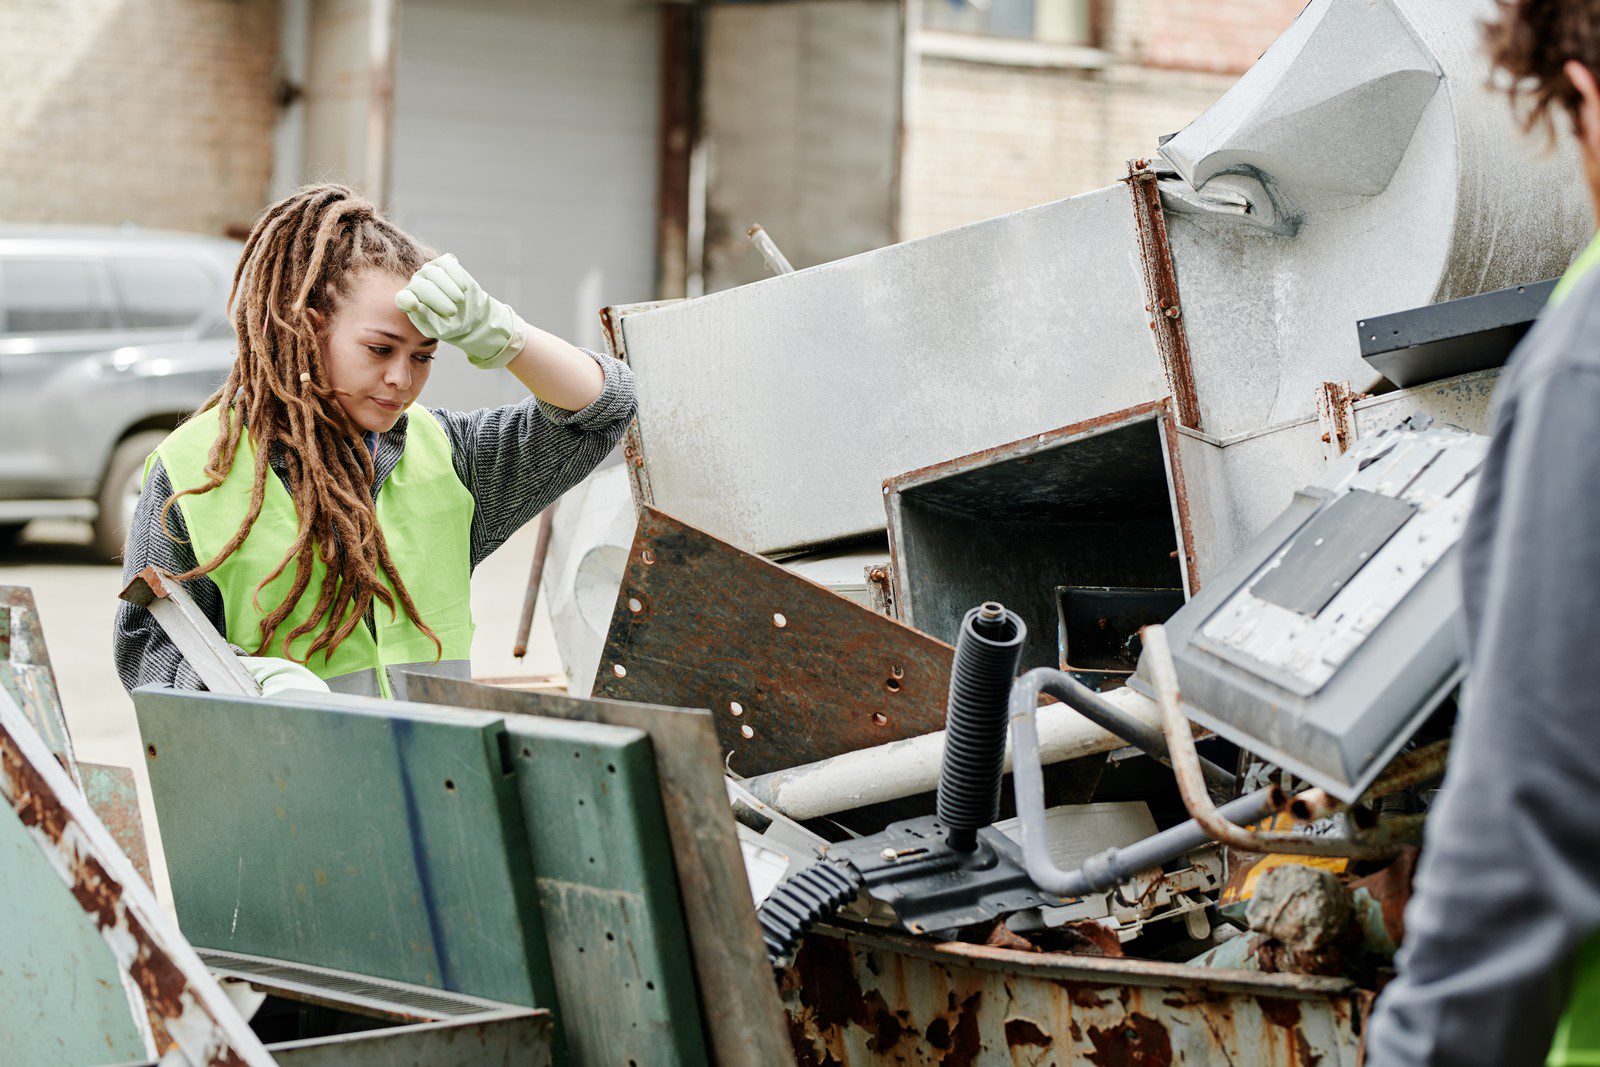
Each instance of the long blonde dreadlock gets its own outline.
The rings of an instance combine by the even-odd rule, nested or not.
[[[205,466],[206,483],[175,494],[161,512],[167,536],[167,513],[182,495],[207,493],[221,485],[233,467],[242,435],[248,427],[255,449],[251,503],[240,528],[214,558],[177,577],[186,580],[213,572],[246,540],[262,509],[272,454],[280,451],[298,519],[298,534],[275,569],[257,584],[255,598],[293,562],[296,575],[284,601],[262,620],[260,654],[267,654],[278,630],[309,585],[315,553],[327,568],[311,617],[289,632],[285,645],[320,628],[302,663],[324,648],[330,655],[363,619],[375,599],[395,612],[395,601],[442,654],[440,640],[421,619],[389,553],[370,492],[376,472],[358,426],[346,415],[328,381],[313,310],[328,321],[359,271],[376,268],[406,278],[432,258],[432,252],[390,223],[373,205],[342,185],[324,184],[307,187],[269,207],[252,228],[236,270],[228,305],[238,339],[237,357],[225,383],[200,410],[220,406],[219,431]],[[379,574],[386,576],[395,593],[384,586]]]

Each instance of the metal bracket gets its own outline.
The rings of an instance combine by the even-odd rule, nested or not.
[[[180,583],[169,574],[153,566],[142,569],[119,596],[121,600],[148,609],[212,693],[260,697],[262,689],[241,663],[232,648],[201,611]]]
[[[957,852],[947,844],[945,828],[935,816],[897,822],[871,837],[827,846],[826,857],[848,863],[862,875],[868,895],[892,908],[904,928],[916,934],[954,930],[1030,908],[1063,906],[1075,900],[1042,892],[1033,883],[1024,868],[1020,846],[1000,831],[990,826],[978,831],[976,848],[970,853]]]

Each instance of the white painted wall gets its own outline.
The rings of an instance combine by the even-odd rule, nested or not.
[[[515,307],[526,320],[592,349],[602,349],[597,313],[602,306],[654,298],[659,60],[657,7],[632,0],[407,0],[402,4],[397,67],[390,209],[397,222],[443,251],[452,251],[491,293]],[[440,359],[423,400],[433,405],[466,408],[506,402],[525,394],[509,374],[477,372],[460,357]]]

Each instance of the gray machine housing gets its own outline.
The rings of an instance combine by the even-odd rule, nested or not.
[[[1350,802],[1360,795],[1463,677],[1465,653],[1457,550],[1489,439],[1452,430],[1398,429],[1362,441],[1295,497],[1282,514],[1166,624],[1186,713],[1191,720]],[[1142,661],[1131,685],[1150,696],[1148,666]]]

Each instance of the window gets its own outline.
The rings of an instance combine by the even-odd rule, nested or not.
[[[198,263],[182,259],[142,258],[114,258],[108,264],[121,301],[126,324],[133,328],[167,328],[187,326],[195,322],[214,300],[220,301],[214,277]]]
[[[1059,44],[1084,45],[1092,44],[1093,31],[1091,7],[1095,0],[950,0],[924,0],[922,7],[924,29],[1033,40]]]
[[[116,325],[115,311],[98,263],[92,260],[61,258],[15,258],[0,262],[0,320],[6,333],[23,335],[90,331],[108,329]]]

